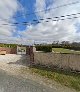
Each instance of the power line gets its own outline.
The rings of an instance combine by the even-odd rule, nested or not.
[[[45,11],[53,10],[53,9],[57,9],[62,7],[69,6],[69,5],[74,5],[74,4],[77,4],[80,3],[79,1],[76,1],[76,2],[71,2],[71,3],[64,4],[53,8],[45,9],[45,10],[40,10],[40,11],[32,12],[32,13],[27,13],[27,14],[20,15],[12,18],[18,18],[19,17],[25,16],[25,15],[28,16],[28,15],[32,15],[36,13],[39,13],[39,12],[45,12]],[[0,19],[4,21],[7,21],[8,22],[9,20],[8,19]],[[8,21],[7,20],[8,20]]]
[[[43,12],[50,10],[56,9],[62,7],[75,4],[80,3],[79,1],[75,1],[77,2],[73,2],[65,4],[52,8],[47,9],[34,12],[26,14],[27,15],[32,15],[36,13]],[[18,17],[25,16],[23,15],[19,16],[16,17]],[[14,18],[16,18],[15,16]]]
[[[27,26],[25,25],[35,24],[42,23],[43,20],[46,20],[43,22],[48,22],[52,20],[53,21],[65,20],[68,19],[79,18],[80,16],[76,16],[79,15],[80,15],[80,12],[72,14],[62,15],[58,17],[57,16],[52,18],[51,17],[47,18],[43,19],[45,18],[36,20],[34,22],[34,19],[31,23],[26,21],[21,22],[17,22],[10,24],[6,23],[4,24],[0,24],[5,26],[9,25],[11,26],[22,25]],[[66,17],[67,17],[67,18],[66,19]]]

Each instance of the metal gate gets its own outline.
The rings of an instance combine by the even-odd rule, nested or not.
[[[26,47],[21,46],[17,46],[17,54],[24,55],[22,54],[26,54]]]

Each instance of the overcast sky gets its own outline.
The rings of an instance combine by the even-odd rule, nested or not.
[[[74,19],[74,18],[70,20],[68,19],[67,19],[63,21],[51,21],[51,20],[48,22],[41,21],[41,23],[39,24],[31,24],[33,19],[37,19],[43,18],[45,19],[49,17],[54,18],[52,17],[76,13],[80,12],[80,2],[76,4],[66,6],[57,8],[56,9],[52,9],[47,11],[45,11],[45,9],[54,8],[58,6],[74,2],[79,1],[79,0],[46,0],[0,0],[0,42],[14,42],[18,43],[31,44],[35,41],[80,41],[80,18]],[[25,26],[21,24],[13,26],[12,25],[11,23],[17,22],[19,23],[23,22],[25,21],[29,22],[29,26],[27,25],[25,25]],[[43,10],[44,10],[44,12],[40,12],[36,13],[35,12],[39,11]],[[27,14],[33,13],[34,11],[34,14],[28,15]],[[1,25],[3,24],[9,24],[7,25]],[[79,16],[80,16],[80,15],[76,15]]]

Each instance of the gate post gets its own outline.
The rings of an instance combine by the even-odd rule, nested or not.
[[[32,66],[34,63],[34,52],[36,52],[36,50],[35,46],[30,46],[30,65]]]

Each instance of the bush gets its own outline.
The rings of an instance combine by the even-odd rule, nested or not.
[[[48,45],[42,45],[44,46],[40,45],[42,46],[36,46],[36,50],[38,51],[51,52],[52,52],[52,46]]]

